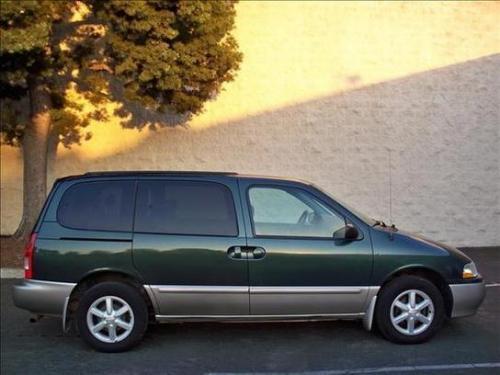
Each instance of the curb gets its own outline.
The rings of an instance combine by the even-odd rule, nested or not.
[[[7,279],[7,278],[11,279],[15,279],[24,278],[24,270],[21,268],[0,268],[0,278],[3,279]]]

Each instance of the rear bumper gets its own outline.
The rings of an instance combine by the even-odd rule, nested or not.
[[[449,285],[453,296],[453,301],[452,318],[468,316],[475,314],[477,310],[483,301],[485,296],[485,286],[484,282],[479,282],[481,283],[453,284]]]
[[[63,316],[67,300],[76,284],[71,283],[55,282],[39,280],[28,280],[24,279],[21,283],[13,286],[13,298],[14,304],[18,307],[29,311],[35,314],[40,315]]]

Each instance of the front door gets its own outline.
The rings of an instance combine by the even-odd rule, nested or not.
[[[368,232],[358,228],[361,234],[357,240],[340,242],[332,239],[334,231],[345,226],[350,219],[340,214],[311,191],[295,186],[279,185],[261,185],[241,180],[240,184],[246,207],[248,230],[248,249],[257,249],[254,257],[249,256],[250,308],[252,315],[355,315],[363,313],[368,294],[372,267],[372,251]]]
[[[133,257],[135,265],[151,289],[158,303],[160,315],[167,317],[191,316],[192,318],[217,315],[249,315],[248,280],[248,271],[246,260],[230,249],[237,249],[245,245],[246,241],[236,180],[221,178],[213,181],[205,179],[145,179],[139,180],[136,201],[133,244]]]

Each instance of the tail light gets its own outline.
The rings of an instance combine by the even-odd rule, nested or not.
[[[24,277],[27,279],[31,279],[33,276],[33,261],[35,249],[36,236],[37,237],[36,233],[32,233],[30,236],[28,243],[26,245],[24,252]]]

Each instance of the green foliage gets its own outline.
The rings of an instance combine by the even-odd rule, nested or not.
[[[25,100],[15,102],[7,98],[3,98],[0,102],[0,119],[2,140],[9,145],[20,146],[20,142],[22,138],[27,119],[25,115],[28,108],[27,104]]]
[[[29,121],[25,115],[28,107],[30,85],[43,84],[49,87],[51,94],[51,128],[66,147],[88,135],[83,130],[92,117],[102,118],[103,112],[98,110],[84,115],[78,105],[67,100],[64,93],[72,85],[96,105],[112,99],[122,101],[127,109],[127,103],[138,104],[152,111],[166,111],[184,114],[196,114],[201,111],[205,102],[216,95],[224,82],[232,80],[242,58],[231,32],[234,25],[235,10],[233,1],[164,1],[160,0],[126,1],[116,0],[108,1],[88,0],[84,1],[32,0],[1,0],[0,7],[0,97],[2,101],[2,140],[13,145],[22,142],[23,129]],[[90,9],[83,20],[75,21],[70,16],[80,7],[82,2]]]
[[[26,1],[2,1],[0,7],[0,29],[1,33],[0,54],[0,97],[18,98],[27,92],[29,74],[41,74],[50,62],[50,56],[45,52],[48,44],[52,25],[56,18],[52,18],[46,2]],[[59,13],[54,9],[54,14]]]
[[[96,2],[95,7],[98,18],[107,24],[106,41],[106,53],[115,76],[123,82],[126,98],[140,103],[148,108],[156,110],[172,110],[179,113],[191,112],[195,114],[201,111],[204,103],[219,92],[222,83],[231,80],[241,60],[241,54],[237,49],[236,42],[230,33],[234,25],[234,3],[230,1],[165,1],[155,0],[126,2],[118,0]]]
[[[75,103],[68,103],[65,97],[65,90],[72,81],[71,71],[82,67],[82,60],[77,60],[78,55],[74,49],[62,49],[60,44],[75,37],[75,33],[63,32],[62,28],[69,22],[74,2],[68,1],[46,0],[30,1],[26,0],[8,1],[1,1],[0,7],[0,98],[2,102],[1,130],[3,142],[17,146],[22,143],[24,128],[29,125],[30,98],[29,91],[35,85],[44,84],[50,89],[51,101],[51,127],[53,132],[66,146],[79,141],[85,135],[82,129],[88,124],[89,116],[75,116]]]

